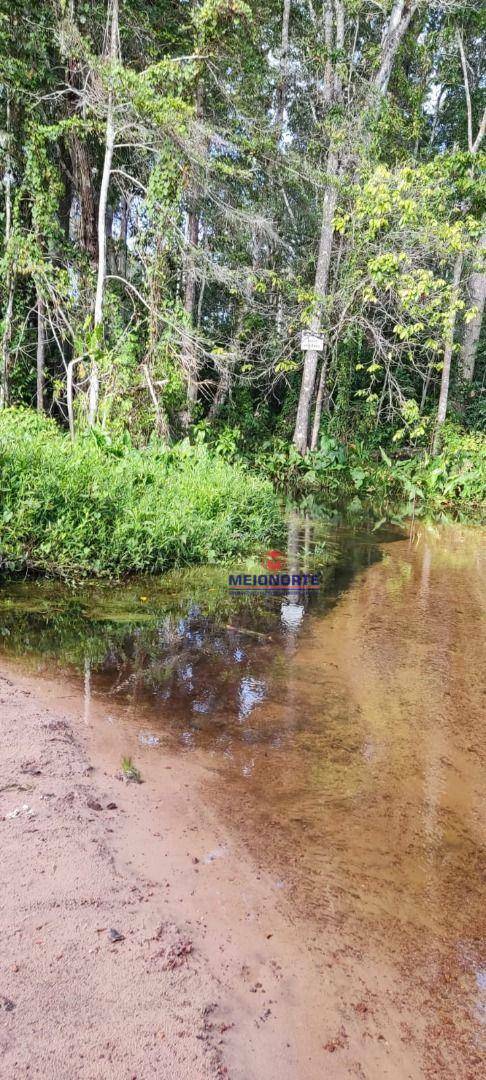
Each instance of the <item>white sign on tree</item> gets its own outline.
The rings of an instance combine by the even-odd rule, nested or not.
[[[305,351],[322,352],[324,347],[324,340],[322,336],[311,332],[303,330],[301,336],[301,350]]]

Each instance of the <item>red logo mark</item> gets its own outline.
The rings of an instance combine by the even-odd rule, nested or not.
[[[285,557],[280,551],[276,550],[272,550],[266,553],[266,566],[269,571],[279,571],[282,569],[283,561]]]

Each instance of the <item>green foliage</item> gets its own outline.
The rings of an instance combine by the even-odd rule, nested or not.
[[[417,516],[454,516],[477,521],[486,521],[486,435],[480,433],[468,434],[449,422],[444,428],[441,454],[433,456],[428,452],[397,458],[369,440],[346,445],[324,433],[317,450],[302,457],[282,441],[276,441],[257,456],[260,469],[279,487],[289,490],[309,508],[318,502],[333,506],[345,506],[353,513],[360,513],[401,520],[413,514]]]
[[[201,45],[206,45],[214,40],[216,34],[219,38],[233,34],[243,25],[251,23],[252,17],[252,11],[250,5],[243,0],[203,0],[200,4],[196,5],[193,16],[193,20],[198,39]]]
[[[113,5],[101,0],[0,3],[0,329],[1,343],[0,400],[30,407],[36,403],[38,364],[43,370],[43,408],[65,428],[70,418],[70,374],[76,434],[82,436],[73,448],[56,432],[35,436],[22,419],[8,462],[22,461],[22,511],[6,533],[11,565],[55,566],[58,549],[65,564],[99,573],[208,557],[228,546],[198,530],[189,473],[205,492],[208,473],[243,459],[269,476],[278,488],[358,508],[368,502],[428,507],[479,505],[465,432],[485,431],[484,334],[473,338],[474,375],[461,350],[479,311],[472,279],[483,267],[485,155],[480,136],[484,101],[481,18],[468,4],[419,5],[401,41],[385,93],[377,96],[373,81],[383,57],[392,0],[365,14],[362,0],[327,6],[327,19],[318,18],[312,4],[292,5],[286,45],[281,1],[257,8],[244,0],[197,0],[183,5],[125,0],[119,6],[119,48],[108,56]],[[302,375],[301,329],[315,319],[325,341],[326,380],[319,449],[303,458],[291,446]],[[92,328],[100,250],[98,213],[107,135],[113,121],[114,141],[105,215],[106,267],[99,326]],[[456,463],[446,437],[435,467],[429,456],[442,378],[452,357],[446,415],[462,424]],[[158,473],[167,532],[150,518],[149,470]],[[100,380],[95,422],[101,429],[88,438],[88,400],[93,367]],[[168,476],[180,489],[182,525],[164,487]],[[318,253],[325,206],[332,212],[325,252]],[[108,503],[111,487],[127,515],[123,524]],[[60,490],[41,449],[52,444]],[[40,510],[42,467],[52,520]],[[469,98],[466,94],[458,35],[465,49]],[[8,485],[0,514],[15,505]],[[169,443],[186,435],[189,441],[164,450],[161,435]],[[32,475],[28,485],[27,454],[34,444]],[[329,75],[332,101],[322,92]],[[482,469],[480,435],[475,462]]]
[[[212,562],[242,553],[275,537],[280,522],[279,503],[268,481],[262,480],[208,452],[204,445],[191,446],[187,440],[169,449],[155,443],[143,452],[133,448],[128,440],[118,444],[98,433],[79,438],[74,444],[51,422],[26,411],[11,409],[0,414],[0,466],[1,484],[0,559],[4,569],[17,570],[24,568],[69,576],[80,574],[121,574],[133,571],[162,571],[172,566],[195,562]]]

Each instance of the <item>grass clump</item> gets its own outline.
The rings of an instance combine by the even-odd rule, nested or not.
[[[121,771],[125,779],[132,782],[141,783],[141,776],[140,772],[133,762],[131,757],[123,757],[121,764]]]
[[[270,482],[250,474],[245,468],[228,462],[202,445],[191,446],[185,441],[169,449],[159,443],[140,451],[127,442],[114,445],[104,436],[93,432],[73,442],[51,421],[24,409],[6,409],[0,415],[0,568],[12,571],[29,569],[59,575],[118,575],[133,572],[161,572],[173,566],[223,560],[276,541],[281,527],[279,503]]]

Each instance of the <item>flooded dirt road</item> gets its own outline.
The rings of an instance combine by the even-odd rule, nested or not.
[[[6,584],[1,591],[0,619],[2,651],[32,675],[82,691],[84,720],[94,731],[94,744],[106,761],[128,752],[163,790],[164,755],[170,753],[181,768],[198,766],[198,797],[222,825],[222,841],[199,857],[224,866],[234,844],[270,882],[276,912],[289,923],[295,942],[312,955],[309,1028],[322,1056],[322,1073],[316,1054],[291,1066],[300,1080],[323,1076],[472,1078],[482,1074],[486,996],[484,872],[485,810],[485,533],[475,529],[418,527],[409,535],[335,528],[290,518],[286,567],[322,573],[319,593],[291,591],[277,596],[230,596],[226,572],[215,568],[182,572],[113,587],[97,585],[75,589],[47,582]],[[332,1011],[319,1023],[320,994],[332,999]],[[292,949],[279,958],[290,963]]]

